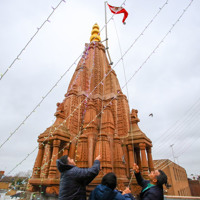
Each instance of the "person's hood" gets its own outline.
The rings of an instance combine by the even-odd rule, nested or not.
[[[59,160],[56,160],[56,164],[59,171],[61,173],[74,167],[75,167],[75,166],[67,164],[64,164],[61,160],[57,159]]]
[[[107,200],[112,199],[111,197],[113,196],[114,198],[114,196],[116,192],[108,187],[104,185],[101,184],[99,185],[95,188],[94,195],[95,199],[103,200]]]

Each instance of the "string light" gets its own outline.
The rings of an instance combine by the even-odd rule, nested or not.
[[[21,123],[10,135],[0,146],[0,150],[4,144],[12,137],[12,135],[16,133],[17,131],[24,123],[35,111],[39,106],[40,108],[40,106],[45,99],[57,85],[66,74],[78,60],[81,56],[81,55],[78,57],[77,57],[76,61],[69,67],[61,77],[54,85],[47,93],[43,98],[42,96],[42,99],[30,113]],[[88,48],[89,50],[89,47]]]
[[[53,8],[53,10],[47,18],[42,24],[41,26],[37,28],[37,30],[33,35],[29,41],[28,41],[24,47],[13,61],[7,69],[3,74],[1,74],[0,80],[2,80],[2,79],[8,71],[14,64],[16,61],[16,60],[20,60],[19,56],[21,56],[23,52],[31,42],[36,36],[41,29],[42,29],[46,22],[50,22],[49,19],[53,14],[55,11],[60,5],[63,1],[64,0],[61,0],[55,8],[51,7]]]
[[[53,10],[47,18],[37,30],[31,38],[26,44],[24,47],[17,56],[6,70],[5,72],[0,74],[0,80],[2,80],[2,79],[11,67],[15,64],[16,60],[20,60],[19,58],[20,54],[21,56],[23,52],[35,37],[45,24],[47,22],[51,23],[50,22],[49,18],[50,20],[50,18],[58,7],[59,7],[62,2],[65,2],[65,0],[61,0],[55,8],[52,7]],[[114,15],[114,13],[111,18],[108,20],[107,24],[104,25],[100,31],[101,32],[110,21],[112,18],[113,20]],[[122,3],[122,6],[126,1],[126,0]],[[76,62],[75,60],[74,65]]]
[[[75,65],[78,60],[81,56],[83,54],[79,55],[72,65],[68,68],[58,81],[54,85],[44,97],[42,97],[42,99],[30,113],[25,119],[11,134],[0,146],[0,150],[4,144],[12,137],[12,135],[16,133],[17,131],[24,123],[35,111],[39,106],[40,108],[40,106],[44,100],[51,92],[57,85],[66,74],[72,67],[74,65]],[[22,51],[25,50],[25,49],[33,38],[35,37],[35,34],[23,49],[17,57],[17,59],[20,54],[21,56]],[[49,21],[49,19],[55,10],[49,15],[49,16],[45,22],[42,24],[40,28],[44,25],[47,20],[48,23]],[[0,81],[3,77],[7,72],[7,69],[6,72],[2,75],[1,76]],[[62,1],[60,1],[60,2],[56,7],[55,9],[57,9],[59,5],[60,5]],[[12,64],[8,67],[11,68],[11,66],[15,63],[15,59]],[[105,24],[102,29],[101,28],[100,32],[105,28]],[[112,17],[111,17],[107,23],[106,25],[108,24]],[[123,1],[126,2],[126,1],[127,0]],[[36,33],[37,34],[38,30]],[[114,17],[114,14],[113,15]]]
[[[143,66],[149,59],[153,54],[153,52],[155,52],[160,46],[160,45],[166,38],[173,29],[176,26],[172,26],[170,29],[163,38],[154,49],[152,52],[143,63],[129,79],[122,88],[123,89],[130,81],[135,75]],[[191,5],[193,1],[194,0],[191,0],[191,1],[186,8],[183,13],[179,16],[178,20],[176,20],[175,25],[178,23],[184,14]],[[18,165],[22,164],[26,159],[28,157],[38,148],[35,148],[32,152],[27,155],[26,158],[21,161],[20,164],[18,164],[7,174],[9,174],[16,168],[17,168]],[[104,77],[100,82],[93,90],[89,95],[94,91],[101,82],[102,81],[114,70],[112,68]],[[131,48],[134,45],[131,45],[128,49],[118,61],[113,68],[118,64],[120,60],[124,57]],[[113,100],[114,99],[116,98],[116,95],[115,95],[107,105],[109,105]],[[82,130],[84,130],[91,124],[93,120],[92,119],[88,125]],[[102,111],[100,113],[95,116],[95,119],[100,115]],[[81,131],[80,130],[77,136],[79,137],[81,133]],[[75,137],[70,141],[72,142],[76,137]],[[104,110],[107,106],[106,107],[102,109]],[[63,147],[63,150],[65,147],[67,146]],[[54,155],[56,156],[59,154]],[[52,160],[53,159],[49,160],[52,161]]]
[[[20,124],[10,135],[0,146],[1,149],[2,147],[12,136],[13,135],[18,131],[18,130],[24,123],[35,111],[42,103],[51,92],[57,85],[57,83],[59,83],[63,77],[61,77],[47,93],[44,97],[43,96],[40,102],[39,102],[29,114]],[[70,68],[72,68],[73,64],[72,64],[67,71],[64,71],[66,72],[62,75],[65,75]],[[76,59],[77,61],[80,57],[80,56]]]

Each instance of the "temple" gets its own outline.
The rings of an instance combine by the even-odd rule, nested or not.
[[[85,43],[85,49],[73,75],[63,102],[57,103],[56,118],[55,123],[38,136],[38,152],[33,169],[33,173],[29,183],[29,191],[41,191],[48,194],[58,194],[59,188],[59,179],[60,175],[56,167],[56,160],[63,155],[68,155],[75,160],[78,167],[85,168],[91,167],[96,156],[101,154],[101,169],[99,174],[91,183],[87,188],[88,192],[101,182],[102,177],[109,172],[113,172],[117,175],[118,181],[118,188],[122,189],[126,186],[130,186],[133,193],[137,192],[139,188],[136,183],[135,178],[131,171],[134,161],[138,164],[142,170],[143,176],[146,177],[148,172],[154,169],[151,150],[152,146],[151,140],[142,132],[138,126],[139,119],[138,116],[138,111],[134,109],[130,110],[127,98],[123,93],[121,89],[115,72],[111,67],[106,56],[105,47],[101,42],[99,27],[96,23],[92,29],[90,43]]]

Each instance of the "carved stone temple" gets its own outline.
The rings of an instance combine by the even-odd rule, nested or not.
[[[122,92],[115,72],[111,67],[106,56],[105,47],[101,42],[99,27],[96,23],[92,29],[90,43],[86,43],[84,52],[77,66],[70,83],[64,99],[62,103],[57,103],[57,109],[55,114],[56,118],[55,123],[38,136],[38,152],[33,169],[33,173],[29,183],[29,191],[38,191],[49,194],[58,194],[59,188],[59,179],[60,175],[56,167],[56,160],[66,154],[75,159],[77,166],[83,168],[87,168],[92,166],[94,159],[97,155],[101,154],[101,169],[99,174],[88,187],[87,191],[91,191],[96,185],[100,183],[103,176],[109,172],[114,172],[118,178],[118,188],[123,189],[123,187],[130,185],[132,192],[137,192],[139,188],[136,183],[135,178],[131,171],[134,161],[138,164],[142,170],[144,177],[146,177],[148,172],[154,169],[151,152],[152,142],[140,129],[138,125],[139,120],[137,115],[138,111],[134,109],[130,110],[127,98]]]

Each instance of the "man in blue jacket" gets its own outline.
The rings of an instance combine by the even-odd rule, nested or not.
[[[117,183],[117,178],[115,174],[111,172],[111,173],[106,174],[102,179],[101,184],[96,187],[91,193],[89,199],[90,200],[135,200],[130,191],[129,188],[126,188],[122,193],[117,190],[115,190]]]
[[[65,155],[56,161],[57,167],[61,174],[60,181],[59,191],[59,195],[58,199],[61,200],[86,200],[86,186],[98,175],[100,168],[100,155],[96,158],[92,167],[90,168],[80,168],[76,167],[76,165],[73,159],[72,159],[66,155]]]
[[[161,170],[150,171],[152,172],[147,176],[149,176],[149,180],[144,180],[140,173],[138,165],[135,163],[134,162],[133,169],[133,170],[135,173],[136,178],[137,182],[142,188],[140,195],[141,200],[163,200],[164,198],[163,189],[163,185],[164,183],[167,187],[169,186],[167,183],[167,177],[165,173]]]

